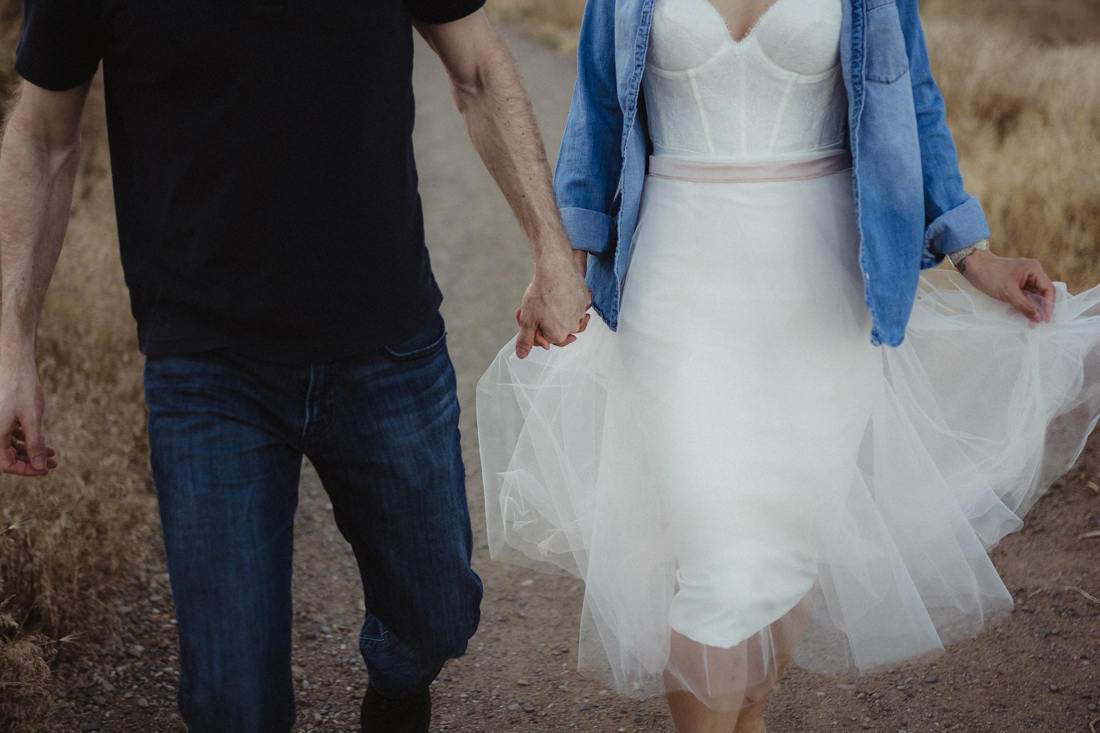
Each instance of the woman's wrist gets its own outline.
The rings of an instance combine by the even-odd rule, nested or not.
[[[957,268],[960,272],[965,272],[965,265],[963,261],[972,254],[977,251],[989,251],[989,239],[985,238],[963,249],[948,254],[947,256],[952,265]]]

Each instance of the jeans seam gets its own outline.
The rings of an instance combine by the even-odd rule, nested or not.
[[[313,395],[316,379],[316,371],[318,367],[316,364],[311,364],[309,380],[304,401],[304,417],[300,439],[300,445],[305,445],[306,438],[313,416],[312,403]]]

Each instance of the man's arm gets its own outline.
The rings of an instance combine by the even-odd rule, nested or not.
[[[583,279],[583,262],[572,251],[556,206],[546,156],[529,103],[510,53],[481,10],[458,21],[436,25],[417,23],[416,28],[440,57],[449,75],[455,101],[466,122],[473,144],[510,204],[534,250],[535,272],[516,317],[520,327],[516,350],[521,359],[529,353],[532,346],[566,345],[576,339],[572,334],[585,329],[590,298]]]
[[[89,83],[63,92],[50,92],[23,81],[17,101],[6,125],[0,156],[0,270],[2,274],[2,299],[0,303],[0,471],[26,476],[44,475],[57,464],[42,432],[44,397],[35,366],[35,334],[44,299],[67,229],[74,182],[79,165],[81,121]]]

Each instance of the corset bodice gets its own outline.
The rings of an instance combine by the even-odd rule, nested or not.
[[[839,45],[842,17],[841,0],[776,0],[741,41],[733,39],[721,14],[706,0],[657,0],[643,84],[651,137],[656,155],[727,160],[759,160],[835,152],[846,147],[846,98],[839,60]]]

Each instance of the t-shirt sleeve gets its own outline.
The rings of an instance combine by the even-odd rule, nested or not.
[[[486,0],[405,0],[406,6],[411,16],[425,23],[434,24],[446,23],[461,19],[480,9],[484,4]]]
[[[102,34],[98,13],[99,3],[88,0],[23,0],[24,17],[22,34],[18,46],[15,68],[19,75],[34,85],[53,91],[64,91],[85,83],[94,76],[103,53]]]

